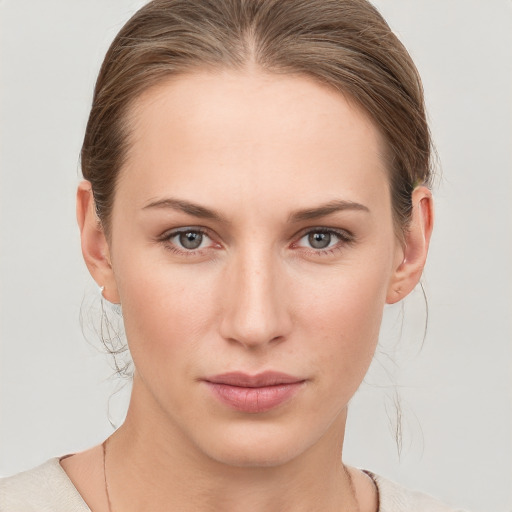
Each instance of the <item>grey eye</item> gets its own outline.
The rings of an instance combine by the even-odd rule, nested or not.
[[[203,234],[199,232],[195,231],[191,231],[187,232],[179,233],[179,243],[185,248],[191,250],[197,249],[201,246],[203,239]]]
[[[331,243],[331,233],[325,232],[313,232],[308,234],[308,241],[311,247],[318,249],[323,249],[328,247]]]

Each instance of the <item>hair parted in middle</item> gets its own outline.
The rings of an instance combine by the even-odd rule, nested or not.
[[[83,177],[91,182],[97,211],[105,232],[109,237],[111,212],[120,171],[129,155],[130,141],[130,110],[143,92],[173,77],[200,70],[255,70],[272,74],[293,74],[307,76],[338,91],[359,106],[379,129],[386,143],[385,163],[389,172],[390,186],[396,232],[399,237],[407,227],[411,212],[411,192],[417,184],[431,185],[431,138],[426,118],[422,85],[416,68],[407,51],[375,8],[365,0],[153,0],[138,11],[123,27],[109,48],[99,73],[81,154]]]

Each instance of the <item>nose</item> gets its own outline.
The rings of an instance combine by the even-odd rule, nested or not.
[[[284,340],[289,336],[292,325],[289,308],[290,301],[286,296],[285,278],[277,257],[257,251],[246,250],[244,254],[236,256],[227,268],[222,290],[222,299],[223,304],[220,328],[222,337],[228,341],[237,343],[248,349],[260,349]]]

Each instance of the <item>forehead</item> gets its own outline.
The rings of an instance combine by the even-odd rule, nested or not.
[[[295,203],[306,195],[311,202],[341,198],[360,202],[372,200],[373,195],[387,196],[388,181],[384,163],[384,145],[381,135],[367,115],[339,92],[303,76],[265,74],[261,72],[218,71],[196,73],[178,76],[148,90],[134,103],[129,120],[131,144],[126,164],[121,173],[120,188],[131,195],[131,200],[140,203],[167,193],[182,194],[197,201],[210,201],[214,194],[226,205],[235,205],[237,198],[246,206],[261,195],[271,201],[288,201],[290,207],[303,206]]]

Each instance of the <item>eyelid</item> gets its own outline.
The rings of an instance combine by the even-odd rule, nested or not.
[[[181,226],[176,228],[168,229],[158,236],[160,240],[172,238],[172,237],[182,233],[191,232],[198,232],[204,235],[209,236],[209,230],[203,227],[197,226]]]
[[[329,227],[325,226],[312,226],[304,229],[300,231],[295,235],[293,237],[294,240],[298,240],[309,234],[314,233],[328,233],[333,234],[337,236],[346,242],[351,242],[355,240],[355,237],[353,233],[346,229]]]
[[[202,254],[202,252],[212,248],[216,249],[222,245],[215,239],[217,238],[210,229],[200,226],[181,226],[179,227],[167,230],[157,237],[157,241],[164,243],[165,247],[174,252],[179,254],[192,256],[193,255]],[[211,246],[195,249],[188,249],[182,248],[171,242],[171,239],[183,233],[187,233],[188,232],[196,232],[210,239],[211,243]]]
[[[295,249],[302,249],[312,254],[319,255],[331,254],[348,246],[355,242],[355,237],[353,233],[345,229],[321,226],[316,226],[303,229],[293,237],[293,241],[291,247]],[[335,236],[340,240],[332,246],[321,249],[299,245],[299,242],[306,236],[313,233],[328,233]]]

